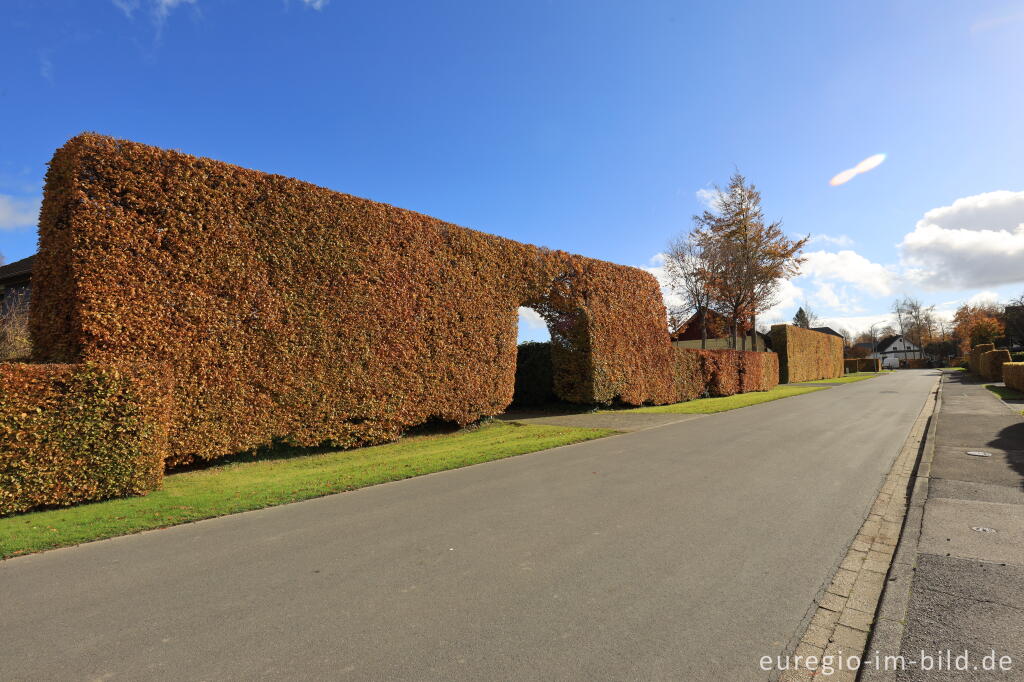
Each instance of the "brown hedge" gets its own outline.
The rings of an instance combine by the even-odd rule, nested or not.
[[[1009,351],[1004,349],[986,351],[980,355],[979,366],[979,373],[983,378],[994,381],[1002,381],[1002,366],[1006,363],[1011,361],[1011,357]]]
[[[675,379],[678,402],[703,397],[719,397],[748,392],[769,390],[778,384],[778,356],[774,353],[728,350],[706,350],[675,347]]]
[[[0,514],[9,514],[43,506],[56,506],[126,495],[143,494],[160,486],[166,445],[166,417],[161,405],[144,396],[159,393],[159,387],[116,369],[85,365],[53,365],[0,363]]]
[[[968,355],[968,367],[969,371],[975,374],[981,375],[982,371],[981,364],[981,356],[985,353],[995,349],[994,344],[979,344],[973,347]]]
[[[882,372],[882,359],[878,357],[851,357],[843,360],[843,368],[848,372]]]
[[[503,411],[513,397],[518,306],[532,306],[545,317],[551,330],[556,393],[564,400],[585,403],[668,403],[679,397],[657,280],[644,271],[523,244],[457,226],[416,213],[277,176],[91,133],[70,139],[50,162],[40,222],[40,247],[33,275],[32,331],[37,361],[169,368],[175,389],[169,448],[172,461],[216,457],[280,440],[301,445],[328,443],[347,446],[390,440],[407,427],[435,418],[464,423]]]
[[[1012,388],[1024,392],[1024,362],[1004,362],[1001,367],[1002,373],[1002,380],[1008,388]]]
[[[789,325],[773,325],[770,333],[773,348],[779,356],[779,383],[792,383],[827,378],[836,378],[842,376],[844,368],[843,359],[843,340],[837,336]]]
[[[857,367],[856,371],[863,372],[881,372],[882,369],[881,358],[859,358],[857,361]]]

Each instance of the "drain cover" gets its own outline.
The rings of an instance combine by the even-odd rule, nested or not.
[[[996,533],[996,530],[988,527],[977,526],[970,528],[976,532],[989,533]]]
[[[970,456],[981,457],[991,457],[992,455],[991,453],[983,451],[967,451],[966,454]]]

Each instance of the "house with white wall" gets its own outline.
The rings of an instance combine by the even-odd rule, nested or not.
[[[874,351],[867,357],[881,359],[883,368],[890,369],[897,369],[902,359],[921,359],[925,358],[921,349],[901,335],[896,335],[883,338],[877,344]]]

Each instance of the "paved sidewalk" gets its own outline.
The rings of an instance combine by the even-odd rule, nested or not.
[[[933,452],[929,447],[921,461],[912,507],[878,616],[868,655],[902,655],[907,667],[901,671],[862,670],[860,680],[1024,680],[1024,443],[1024,423],[1018,407],[1009,406],[984,387],[986,383],[963,373],[948,373],[943,378],[940,406],[935,422]],[[938,669],[940,656],[954,669]],[[923,510],[912,512],[923,501]]]

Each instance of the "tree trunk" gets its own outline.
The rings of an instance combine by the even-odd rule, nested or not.
[[[733,318],[732,339],[732,349],[737,349],[738,333],[738,318],[734,316]]]
[[[701,349],[706,349],[707,337],[706,312],[701,314],[701,330],[702,334],[701,345]]]
[[[751,350],[758,351],[758,339],[756,325],[756,313],[751,316],[751,342],[752,346]]]

